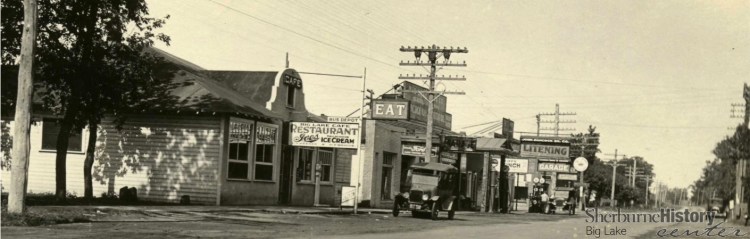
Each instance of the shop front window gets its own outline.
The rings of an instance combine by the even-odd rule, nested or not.
[[[258,123],[256,129],[255,165],[254,166],[254,178],[257,180],[266,180],[270,181],[273,180],[274,162],[274,156],[278,127],[270,124]]]
[[[332,180],[332,169],[333,155],[333,151],[327,150],[322,150],[322,149],[318,151],[318,160],[321,165],[320,174],[320,181],[323,182],[331,182]]]
[[[299,161],[297,169],[297,181],[312,181],[313,167],[313,162],[314,150],[312,149],[301,148],[299,151]]]
[[[249,121],[237,120],[233,119],[230,123],[230,129],[228,163],[228,173],[227,177],[230,179],[250,179],[250,153],[253,136],[253,123]]]

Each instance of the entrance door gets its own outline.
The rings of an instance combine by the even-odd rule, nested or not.
[[[282,149],[281,161],[280,166],[281,167],[280,174],[279,204],[285,205],[290,203],[291,199],[292,185],[293,180],[294,154],[294,147],[288,145],[284,145]]]

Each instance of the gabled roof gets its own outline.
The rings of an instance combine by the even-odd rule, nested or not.
[[[262,87],[254,91],[239,91],[231,86],[210,78],[205,74],[206,70],[188,61],[156,48],[148,48],[146,51],[164,59],[169,64],[157,70],[157,77],[171,77],[169,95],[159,96],[158,103],[148,107],[144,112],[158,112],[162,111],[169,112],[180,111],[232,113],[263,118],[282,118],[281,115],[265,108],[263,104],[257,103],[256,98],[268,97],[273,89],[269,87]],[[3,92],[15,91],[17,79],[17,66],[3,66],[2,82]],[[41,99],[39,89],[35,89],[34,103],[41,104]],[[3,107],[3,116],[9,116],[13,114],[14,109],[5,109],[13,107]],[[3,103],[11,95],[3,94]],[[263,72],[248,72],[260,75],[266,74]]]
[[[170,92],[171,96],[176,98],[175,107],[180,110],[192,110],[200,112],[215,112],[234,113],[271,118],[282,118],[279,114],[269,110],[252,99],[253,94],[244,94],[235,89],[222,84],[205,74],[206,70],[192,63],[163,51],[155,48],[151,48],[152,52],[173,64],[179,69],[173,76],[172,82],[175,86]]]

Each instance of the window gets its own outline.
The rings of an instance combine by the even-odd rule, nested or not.
[[[321,166],[320,171],[320,181],[323,182],[331,182],[332,180],[332,169],[333,155],[333,151],[325,150],[319,150],[318,153],[318,161]]]
[[[294,107],[295,101],[295,87],[291,85],[287,85],[287,106],[290,107]]]
[[[382,199],[391,199],[391,189],[392,179],[393,163],[398,154],[387,152],[383,152],[383,159],[381,189],[381,193]]]
[[[249,179],[249,160],[251,145],[253,137],[252,131],[253,123],[248,121],[242,121],[233,119],[230,122],[230,127],[229,131],[230,133],[228,163],[228,178],[233,179]]]
[[[273,161],[278,128],[273,125],[258,123],[256,127],[256,136],[255,159],[254,178],[257,180],[273,180]]]
[[[60,130],[60,125],[53,119],[43,119],[42,130],[42,150],[56,150],[57,140],[58,135]],[[71,133],[68,142],[68,151],[73,151],[82,152],[82,131]]]
[[[313,162],[314,150],[312,149],[301,148],[299,151],[299,162],[297,168],[297,182],[302,180],[307,181],[312,181],[312,173],[313,167],[312,169]]]

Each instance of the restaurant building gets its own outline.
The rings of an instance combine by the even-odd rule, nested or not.
[[[139,112],[133,112],[126,116],[125,124],[118,128],[113,116],[105,118],[100,126],[93,172],[95,195],[109,194],[116,195],[121,187],[133,187],[137,189],[139,199],[145,200],[176,203],[188,196],[191,203],[214,205],[312,205],[316,202],[326,205],[338,206],[341,185],[350,185],[351,158],[355,151],[332,148],[292,146],[290,139],[290,125],[294,122],[325,122],[323,118],[308,112],[305,106],[304,83],[298,72],[289,68],[276,71],[217,71],[207,70],[170,54],[154,48],[152,53],[165,59],[173,68],[169,74],[172,85],[168,95],[162,96],[168,103]],[[31,150],[28,187],[29,193],[55,193],[55,144],[58,127],[53,115],[35,112],[33,119],[38,122],[31,127]],[[84,129],[71,138],[67,160],[67,189],[72,194],[83,196],[83,161],[88,129]],[[2,173],[3,187],[10,177],[9,170]],[[16,79],[9,79],[3,74],[3,86]],[[12,121],[13,115],[3,115],[3,121]]]

